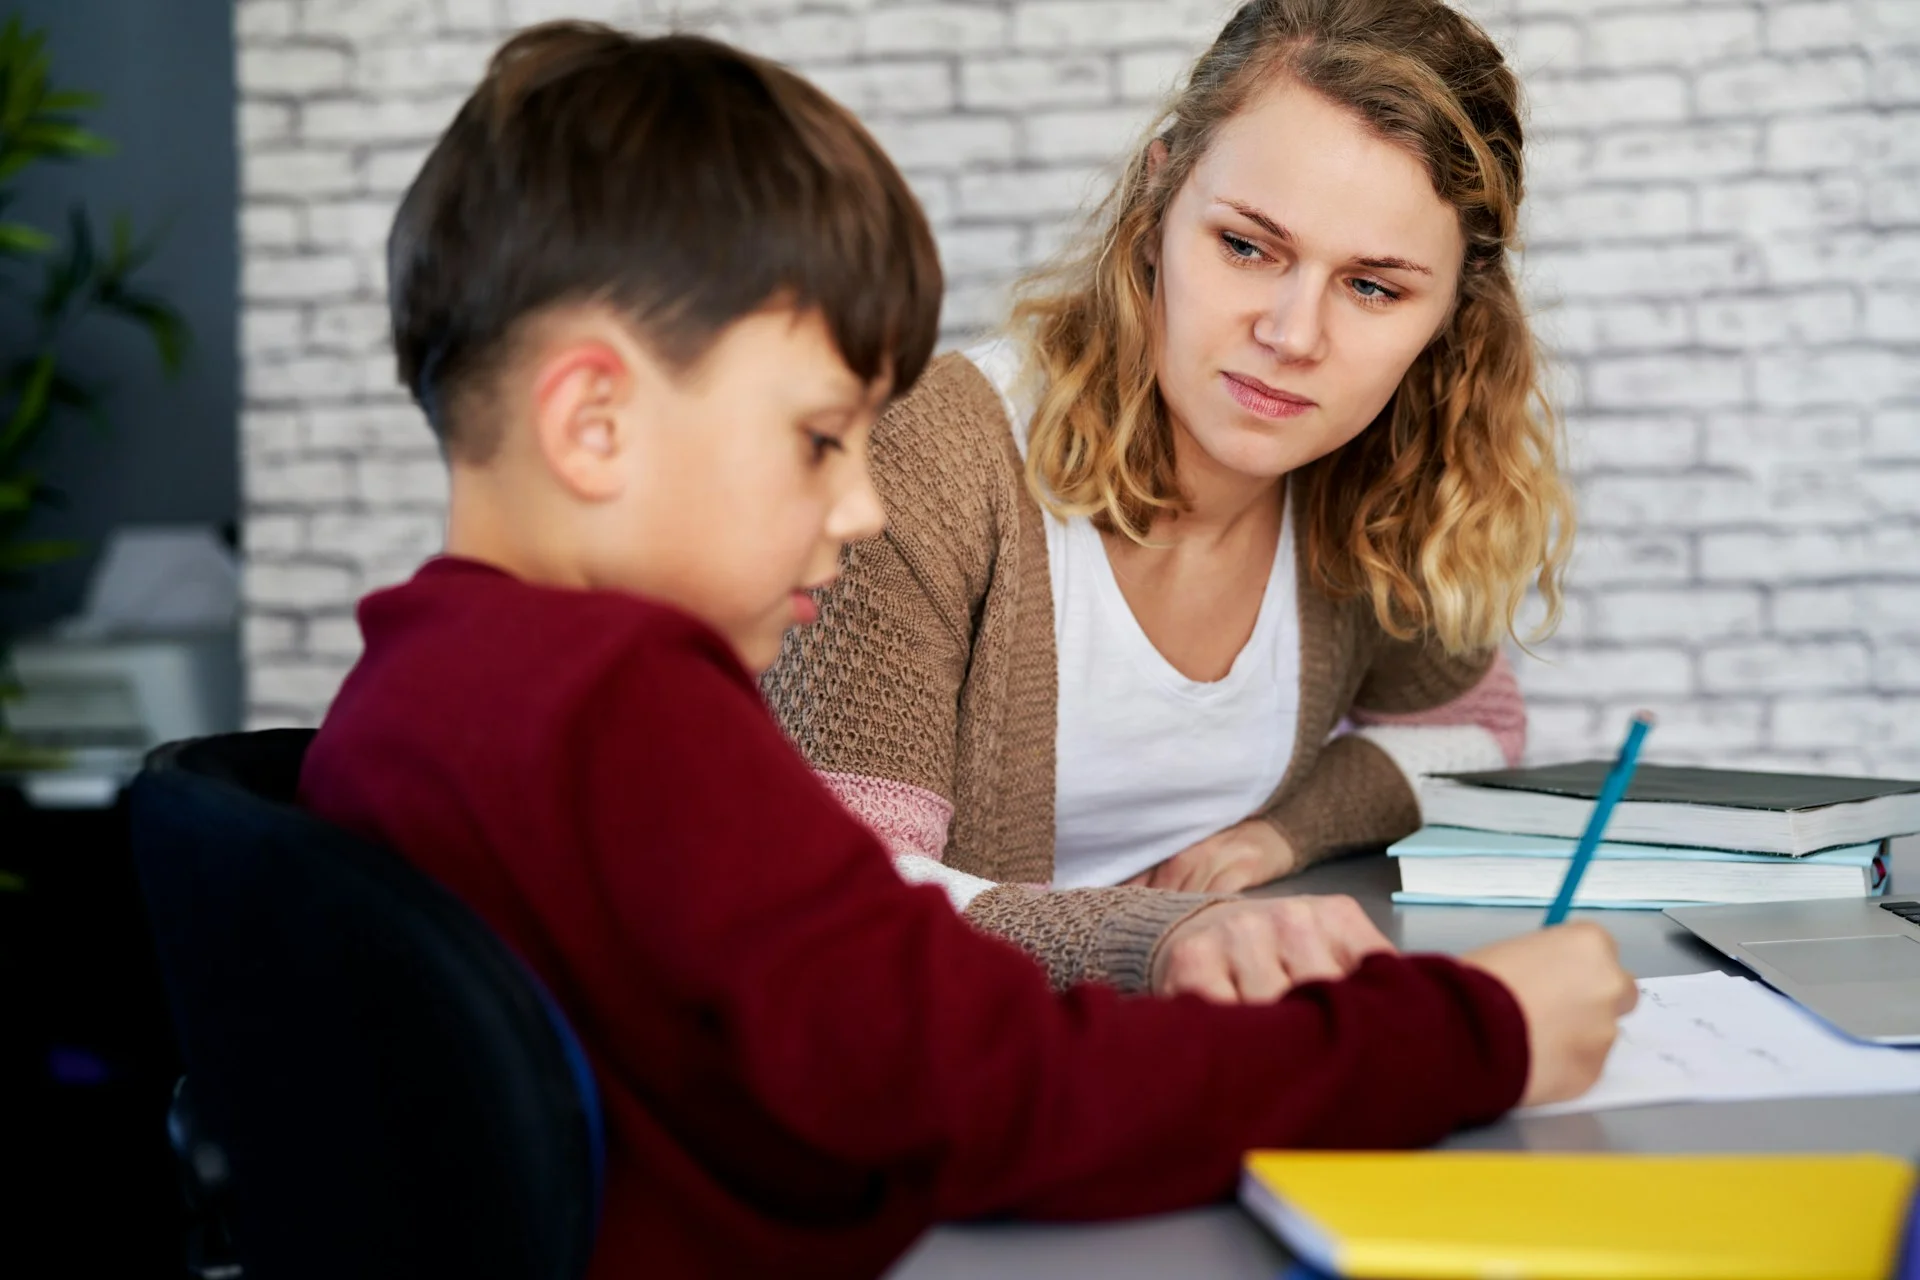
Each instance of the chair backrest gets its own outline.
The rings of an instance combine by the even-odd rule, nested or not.
[[[572,1280],[585,1272],[598,1220],[602,1133],[593,1081],[573,1034],[536,978],[467,908],[399,857],[310,816],[292,803],[310,732],[279,730],[188,741],[157,750],[131,788],[132,840],[202,1133],[225,1151],[234,1237],[248,1279],[451,1276],[496,1280]]]

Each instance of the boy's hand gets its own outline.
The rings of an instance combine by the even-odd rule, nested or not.
[[[1462,961],[1490,973],[1510,989],[1526,1020],[1530,1052],[1529,1078],[1520,1105],[1527,1106],[1575,1098],[1596,1082],[1616,1035],[1618,1019],[1633,1008],[1639,995],[1633,978],[1620,966],[1615,939],[1600,926],[1579,922],[1503,941],[1463,956]]]
[[[1341,979],[1353,971],[1367,954],[1395,950],[1353,899],[1343,896],[1294,896],[1232,900],[1207,907],[1182,922],[1161,941],[1151,964],[1151,989],[1156,996],[1193,993],[1218,1003],[1268,1003],[1304,982]]]
[[[1271,823],[1253,817],[1194,844],[1153,867],[1127,880],[1126,884],[1177,891],[1230,893],[1272,881],[1295,870],[1297,860],[1287,841]]]

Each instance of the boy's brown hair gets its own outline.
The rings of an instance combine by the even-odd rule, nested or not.
[[[507,354],[525,319],[557,303],[603,301],[622,313],[652,350],[677,371],[694,366],[729,324],[773,302],[820,311],[848,368],[865,381],[888,376],[895,396],[910,388],[925,366],[937,336],[942,280],[935,244],[923,213],[891,161],[848,111],[785,67],[689,34],[642,38],[590,23],[559,22],[529,28],[507,41],[434,149],[400,205],[388,240],[389,305],[399,376],[422,408],[449,456],[483,462],[498,443],[499,423],[482,409],[485,382]]]

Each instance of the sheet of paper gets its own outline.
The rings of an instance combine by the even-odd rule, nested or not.
[[[1619,1035],[1598,1083],[1578,1100],[1523,1110],[1520,1115],[1556,1114],[1662,1103],[1743,1100],[1920,1092],[1920,1051],[1863,1044],[1841,1035],[1759,981],[1714,972],[1641,980],[1639,1005],[1621,1022]]]

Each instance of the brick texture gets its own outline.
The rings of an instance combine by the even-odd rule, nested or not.
[[[1523,278],[1554,368],[1584,520],[1565,626],[1520,667],[1535,709],[1532,755],[1540,760],[1607,751],[1636,707],[1660,713],[1654,757],[1920,774],[1920,77],[1920,5],[1910,0],[1469,0],[1529,84],[1533,165]],[[433,547],[445,491],[425,429],[394,384],[381,324],[382,242],[393,203],[495,43],[517,25],[563,14],[713,33],[796,65],[863,116],[895,155],[934,219],[952,284],[943,323],[950,344],[995,321],[1013,273],[1052,252],[1165,92],[1232,6],[1221,0],[259,0],[238,0],[242,202],[248,659],[253,723],[313,723],[354,655],[353,600],[404,575]]]

